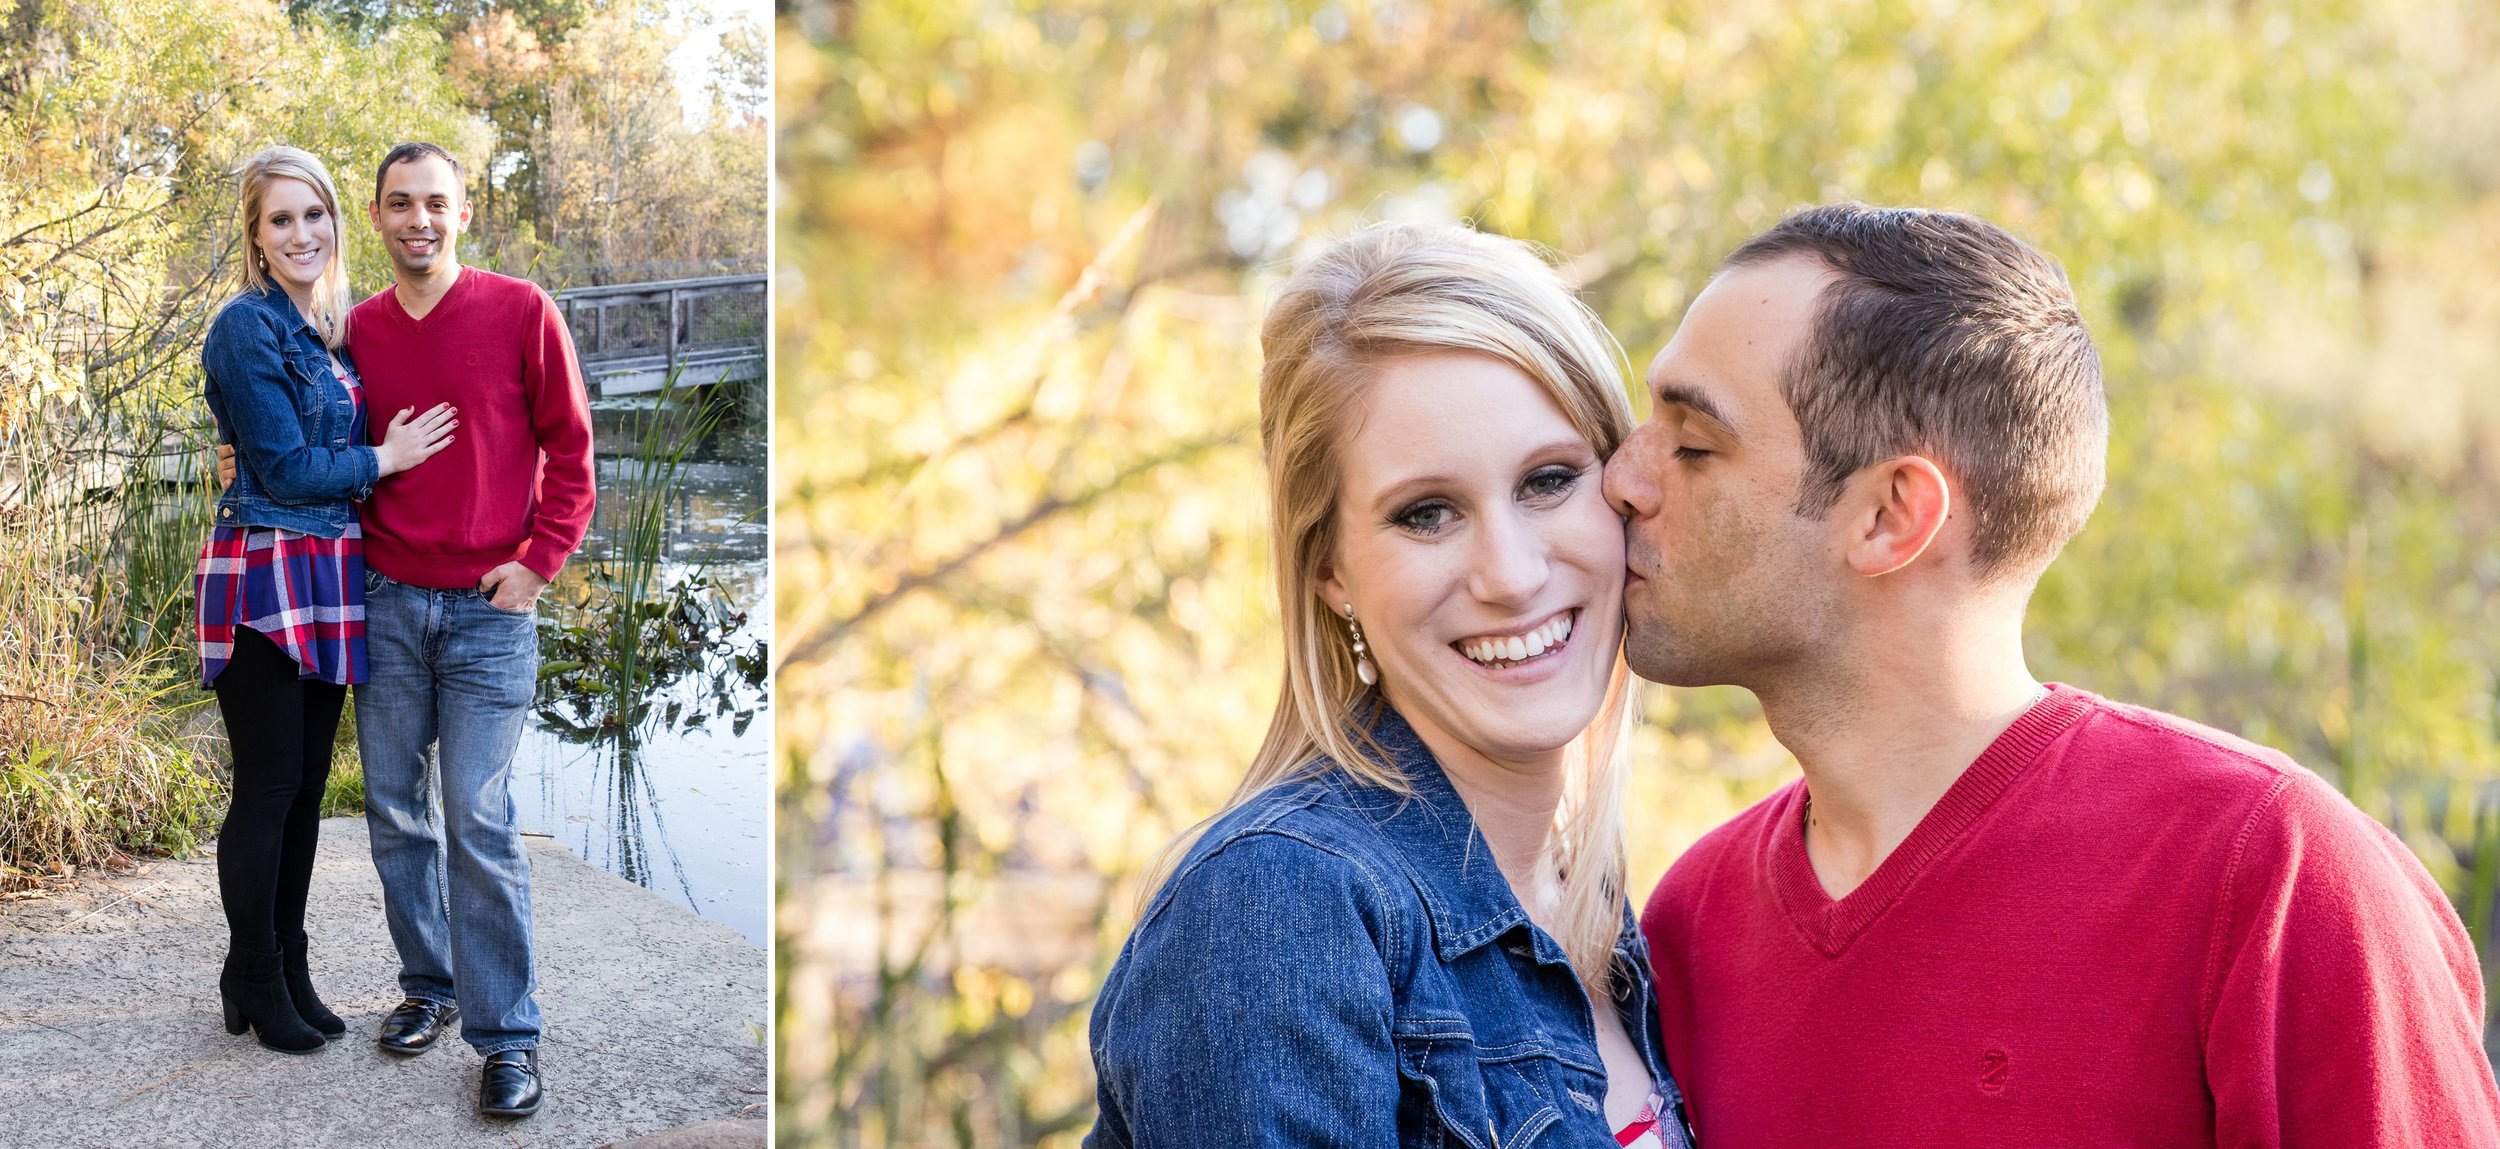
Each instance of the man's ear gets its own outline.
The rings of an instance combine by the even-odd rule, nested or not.
[[[367,205],[368,219],[371,226],[378,234],[384,230],[384,226],[380,216],[378,199],[368,201]]]
[[[1943,471],[1933,460],[1917,455],[1902,455],[1868,466],[1851,478],[1834,513],[1844,529],[1844,556],[1851,569],[1862,576],[1880,576],[1905,568],[1932,547],[1952,512],[1952,489]]]

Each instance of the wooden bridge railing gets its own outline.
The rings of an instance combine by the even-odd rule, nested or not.
[[[661,391],[673,377],[681,388],[763,379],[768,325],[765,305],[766,275],[753,274],[573,288],[554,295],[571,329],[585,379],[593,398]]]

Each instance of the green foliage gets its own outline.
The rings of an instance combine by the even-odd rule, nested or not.
[[[660,729],[701,729],[716,719],[727,721],[733,734],[743,734],[762,708],[762,688],[769,668],[763,645],[734,637],[748,619],[713,577],[699,572],[643,588],[639,598],[629,597],[626,583],[607,562],[593,563],[570,595],[555,602],[540,627],[541,666],[536,711],[541,726],[565,740],[585,742]],[[677,687],[692,683],[692,697]]]
[[[335,738],[331,770],[325,784],[321,807],[321,817],[360,816],[364,813],[365,789],[360,750],[356,734],[355,707],[350,705],[343,709],[339,729]]]
[[[1446,216],[1551,245],[1637,362],[1657,349],[1722,254],[1796,205],[1852,198],[1970,210],[2009,226],[2068,267],[2105,357],[2114,427],[2108,494],[2032,602],[2034,670],[2275,743],[2331,777],[2414,844],[2486,944],[2500,859],[2500,615],[2500,286],[2500,172],[2499,17],[2449,0],[2315,6],[1862,0],[1811,6],[1396,0],[1254,4],[800,4],[784,24],[777,61],[783,172],[780,451],[782,1126],[788,1145],[1071,1144],[1091,1115],[1083,1011],[1129,922],[1138,865],[1228,792],[1258,741],[1279,678],[1253,419],[1257,323],[1274,278],[1296,253],[1372,218]],[[1694,837],[1793,775],[1746,694],[1652,690],[1634,799],[1634,882],[1645,885]]]

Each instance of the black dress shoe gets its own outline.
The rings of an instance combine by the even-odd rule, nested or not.
[[[410,998],[403,1001],[384,1021],[376,1044],[384,1051],[404,1055],[419,1054],[432,1047],[443,1033],[459,1016],[457,1005]]]
[[[536,1064],[535,1049],[510,1049],[487,1056],[482,1073],[478,1103],[479,1112],[488,1116],[512,1118],[527,1117],[537,1112],[543,1100],[543,1091]]]

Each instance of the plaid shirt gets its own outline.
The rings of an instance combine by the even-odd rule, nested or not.
[[[202,553],[197,574],[198,628],[203,684],[212,682],[231,658],[237,627],[258,630],[300,663],[299,677],[348,686],[365,680],[364,564],[360,529],[352,520],[341,538],[329,539],[269,527],[217,527]]]
[[[366,680],[363,543],[358,521],[351,516],[340,538],[324,538],[275,527],[216,527],[200,556],[196,577],[199,649],[203,684],[211,684],[230,659],[238,626],[259,631],[300,663],[299,677],[347,686]],[[350,375],[339,373],[356,405],[362,406],[361,390]]]

